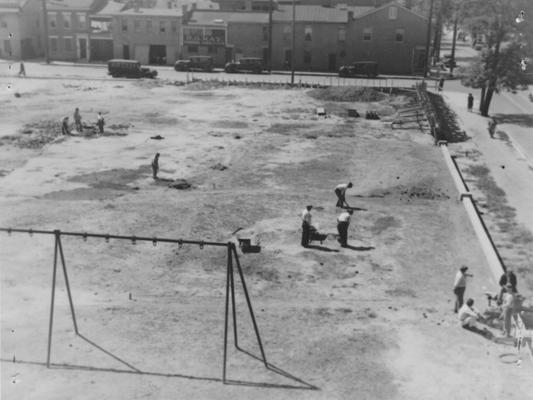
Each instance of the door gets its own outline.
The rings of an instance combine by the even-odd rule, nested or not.
[[[332,72],[336,71],[337,68],[336,63],[336,54],[332,53],[330,53],[328,57],[328,71]]]
[[[86,59],[87,57],[87,39],[83,38],[81,38],[80,37],[79,42],[80,59]]]
[[[288,49],[285,50],[285,55],[284,66],[287,70],[291,69],[292,59],[292,51]]]
[[[123,45],[123,59],[130,59],[129,45]]]

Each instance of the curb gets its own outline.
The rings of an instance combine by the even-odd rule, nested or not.
[[[445,141],[439,141],[438,145],[441,149],[448,168],[456,185],[460,194],[459,199],[463,204],[465,208],[485,256],[489,267],[496,282],[498,282],[505,269],[504,265],[490,236],[490,234],[477,210],[473,196],[466,186],[463,179],[460,171],[449,151]],[[519,346],[525,344],[529,349],[528,353],[533,363],[533,352],[532,337],[524,338],[523,333],[525,330],[525,325],[519,313],[517,313],[515,323],[516,331],[516,335],[519,340]]]

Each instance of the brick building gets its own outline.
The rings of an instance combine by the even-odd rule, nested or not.
[[[16,60],[33,58],[42,56],[44,53],[44,44],[42,40],[43,22],[41,4],[39,0],[11,0],[9,1],[0,1],[0,58],[14,59]]]
[[[105,5],[106,0],[47,0],[48,39],[49,43],[50,59],[55,60],[75,61],[74,60],[88,61],[90,57],[89,37],[90,33],[89,19],[89,15],[96,12]]]
[[[182,21],[186,6],[179,6],[176,2],[157,0],[149,3],[135,3],[122,9],[106,11],[105,15],[111,18],[113,46],[113,58],[135,59],[144,64],[173,64],[178,58],[181,48],[181,41]]]
[[[203,27],[208,34],[212,36],[212,32],[218,32],[218,38],[226,37],[224,42],[211,43],[207,41],[199,42],[191,42],[189,37],[184,32],[183,51],[183,56],[187,57],[191,55],[213,55],[218,66],[223,66],[225,62],[239,59],[243,57],[253,57],[268,58],[268,13],[262,12],[230,11],[232,12],[203,10],[197,10],[192,13],[188,24],[183,27],[188,32],[197,27]]]
[[[377,61],[380,73],[389,74],[411,74],[423,72],[427,29],[427,19],[415,13],[396,2],[392,2],[383,6],[359,15],[354,15],[352,21],[350,21],[347,33],[347,58],[352,61]]]

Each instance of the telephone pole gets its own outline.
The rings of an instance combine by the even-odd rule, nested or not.
[[[49,47],[48,26],[48,20],[47,9],[46,0],[42,0],[43,15],[44,25],[44,43],[45,51],[46,63],[50,65],[50,51]]]
[[[295,27],[295,0],[292,0],[292,13],[293,11],[292,18],[292,40],[291,61],[291,84],[294,84],[295,62],[295,40],[296,36]]]
[[[430,7],[428,21],[428,26],[426,42],[425,57],[425,61],[424,78],[426,78],[429,70],[429,49],[431,37],[431,27],[433,10],[433,6],[434,0],[430,0]]]
[[[271,74],[272,68],[272,41],[273,21],[272,22],[273,14],[273,0],[270,0],[269,13],[269,23],[268,44],[268,63],[269,71]]]

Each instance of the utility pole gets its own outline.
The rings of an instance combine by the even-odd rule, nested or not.
[[[455,60],[455,52],[457,35],[458,17],[459,10],[457,8],[455,11],[454,25],[453,30],[453,38],[451,54],[450,74],[453,75],[453,72]]]
[[[291,84],[294,84],[295,62],[295,40],[296,36],[295,27],[295,0],[292,0],[292,13],[293,11],[292,18],[292,40],[291,61]]]
[[[45,51],[46,63],[50,65],[50,51],[49,47],[48,26],[48,18],[47,11],[46,0],[42,0],[42,4],[44,20],[44,43]]]
[[[429,49],[431,37],[431,28],[433,9],[433,4],[434,0],[430,0],[430,7],[428,21],[428,26],[426,42],[425,57],[426,59],[424,73],[424,78],[426,78],[429,70]]]
[[[268,44],[268,61],[269,73],[271,73],[272,69],[272,39],[273,23],[272,19],[273,15],[273,0],[270,0],[269,13],[269,23]]]

